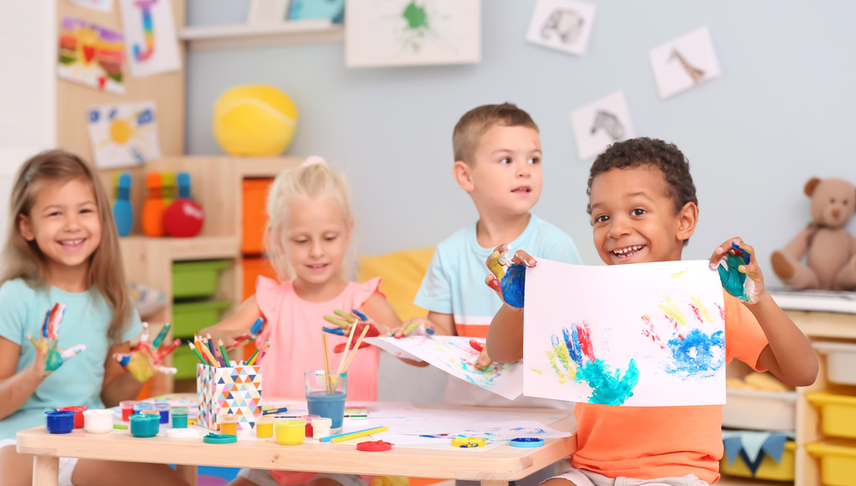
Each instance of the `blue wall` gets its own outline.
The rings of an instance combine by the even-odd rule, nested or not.
[[[591,241],[585,191],[589,160],[578,160],[569,115],[573,110],[622,88],[639,134],[675,142],[689,158],[699,195],[701,215],[699,227],[683,258],[707,259],[716,245],[737,234],[758,249],[766,276],[776,284],[768,258],[809,222],[808,201],[801,189],[810,176],[839,177],[856,183],[854,122],[856,73],[856,4],[849,2],[742,1],[698,2],[663,0],[641,2],[599,1],[588,55],[577,57],[526,43],[525,34],[535,1],[490,0],[482,3],[483,61],[477,65],[346,70],[342,43],[188,53],[187,62],[187,149],[190,154],[222,154],[213,138],[210,123],[214,100],[228,87],[246,83],[269,83],[287,92],[297,103],[301,118],[290,154],[318,154],[345,170],[351,182],[358,227],[356,243],[361,254],[432,245],[478,218],[472,203],[452,179],[451,131],[460,115],[479,104],[513,101],[529,112],[541,127],[545,178],[544,194],[533,212],[571,234],[587,264],[601,264]],[[710,28],[723,71],[720,78],[664,101],[659,99],[647,51],[703,25]],[[247,2],[190,0],[187,15],[191,24],[242,22]]]

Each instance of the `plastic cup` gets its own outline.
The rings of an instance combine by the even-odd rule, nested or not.
[[[167,403],[156,403],[153,405],[153,409],[159,412],[160,418],[160,424],[168,424],[170,417],[170,405]]]
[[[277,420],[271,415],[267,416],[263,416],[255,417],[255,426],[258,439],[259,438],[268,438],[273,437],[273,430],[274,424]]]
[[[84,420],[83,411],[88,410],[88,406],[67,406],[65,407],[58,407],[56,411],[71,411],[75,412],[74,423],[74,428],[84,428]]]
[[[302,443],[305,439],[305,422],[297,420],[281,420],[274,423],[275,431],[275,439],[277,443],[284,445],[297,445]]]
[[[187,423],[189,410],[188,407],[172,407],[170,411],[171,417],[171,422],[172,428],[187,428]]]
[[[140,438],[147,438],[157,436],[159,429],[159,413],[150,414],[148,413],[143,413],[139,414],[135,414],[130,417],[130,429],[132,436]]]
[[[237,435],[237,425],[240,420],[240,416],[233,414],[223,414],[218,417],[218,422],[220,426],[220,430],[221,434],[226,435]]]
[[[137,401],[120,401],[120,407],[122,414],[122,421],[129,421],[130,415],[134,414],[134,405]]]
[[[94,409],[92,410],[86,410],[82,412],[84,417],[84,430],[88,433],[110,433],[113,429],[113,414],[112,410],[104,409]]]
[[[305,390],[309,414],[332,419],[332,431],[340,431],[343,423],[347,384],[347,373],[337,374],[327,374],[322,370],[305,372]]]
[[[74,420],[76,415],[74,411],[45,411],[46,419],[46,428],[50,434],[59,434],[70,433],[74,428]]]

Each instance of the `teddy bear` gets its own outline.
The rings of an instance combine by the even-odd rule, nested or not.
[[[812,178],[805,184],[804,191],[811,199],[810,208],[812,222],[786,245],[783,249],[775,251],[771,257],[772,267],[777,276],[786,284],[797,289],[850,290],[856,289],[856,237],[847,232],[844,228],[854,214],[856,207],[856,189],[852,184],[840,179],[824,179]],[[807,259],[802,263],[804,255]]]

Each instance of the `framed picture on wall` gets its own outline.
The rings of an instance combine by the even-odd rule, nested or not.
[[[598,155],[610,145],[616,142],[636,137],[636,132],[625,97],[622,91],[619,91],[578,109],[571,113],[571,118],[578,151],[579,158],[583,160]]]
[[[345,31],[346,67],[368,67],[478,63],[481,57],[481,41],[480,0],[425,0],[418,2],[411,0],[346,0],[347,24]]]
[[[587,51],[596,8],[593,4],[571,0],[539,0],[535,6],[527,35],[527,40],[532,43],[578,55],[584,55]]]
[[[660,97],[664,99],[694,87],[711,79],[721,75],[720,65],[715,51],[710,33],[707,27],[701,27],[679,38],[673,40],[651,50],[649,56],[654,73]]]

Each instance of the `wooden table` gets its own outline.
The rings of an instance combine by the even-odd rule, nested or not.
[[[177,470],[194,486],[196,482],[196,466],[235,467],[339,473],[472,480],[479,480],[483,486],[505,486],[509,481],[523,478],[558,461],[576,450],[576,437],[546,440],[542,448],[518,448],[505,444],[492,450],[463,452],[451,448],[447,450],[395,447],[390,452],[374,453],[357,451],[354,444],[308,443],[295,446],[284,446],[268,441],[245,441],[224,445],[205,444],[200,440],[183,441],[160,436],[142,439],[125,434],[89,434],[78,428],[68,434],[49,434],[43,426],[20,431],[17,435],[18,453],[35,455],[33,486],[57,486],[59,457],[170,464],[177,464]],[[573,414],[549,425],[556,430],[574,432],[576,425]],[[533,410],[507,409],[507,411],[524,411],[536,421],[538,414],[556,414],[557,410]],[[480,410],[474,407],[455,407],[466,410]]]

